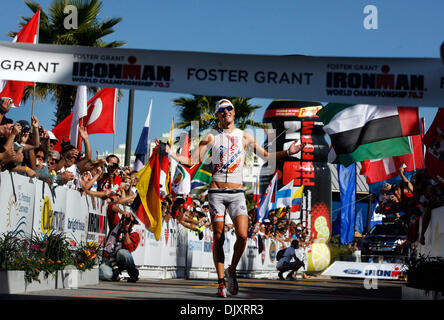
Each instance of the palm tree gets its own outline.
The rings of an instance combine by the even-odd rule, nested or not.
[[[80,46],[87,46],[107,48],[111,48],[123,46],[126,42],[115,41],[109,42],[105,42],[102,38],[114,32],[113,27],[123,19],[121,18],[107,18],[101,21],[98,18],[103,2],[99,0],[53,0],[48,9],[47,14],[42,8],[40,12],[39,37],[39,43]],[[35,89],[35,98],[39,100],[45,100],[50,94],[57,105],[57,109],[55,113],[55,126],[72,112],[77,89],[75,86],[38,83]],[[72,5],[76,7],[78,15],[78,29],[65,29],[64,22],[67,15],[63,9],[68,5]],[[30,0],[24,1],[34,14],[42,6],[38,3]],[[32,87],[27,87],[24,92],[23,99],[24,102],[33,96],[34,91]],[[24,26],[32,17],[22,17],[22,21],[19,25]],[[11,30],[7,35],[13,37],[18,33]],[[97,92],[97,88],[91,87],[88,89],[94,93]]]

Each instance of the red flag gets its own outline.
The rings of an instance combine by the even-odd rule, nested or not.
[[[184,143],[182,147],[181,154],[182,155],[186,157],[189,157],[189,141],[188,134],[187,132]]]
[[[115,114],[117,98],[117,89],[113,88],[104,88],[98,92],[95,96],[88,101],[88,115],[84,119],[84,124],[88,131],[88,134],[107,133],[115,133]]]
[[[366,175],[366,180],[367,184],[370,184],[389,179],[399,175],[398,169],[404,164],[406,165],[405,172],[416,170],[424,167],[423,162],[422,144],[420,135],[416,135],[409,137],[411,144],[413,153],[404,155],[374,160],[368,160],[362,161],[362,167],[360,173],[362,175]]]
[[[427,132],[424,137],[424,143],[426,147],[425,164],[427,173],[438,183],[442,186],[444,186],[444,108],[439,108],[439,109],[432,124]]]
[[[88,101],[88,113],[83,120],[84,126],[87,128],[88,134],[107,133],[115,133],[115,119],[116,99],[117,89],[113,88],[104,88],[98,92],[95,96]],[[63,120],[55,127],[51,130],[59,141],[58,142],[54,149],[60,151],[61,147],[61,142],[64,140],[69,140],[71,123],[73,114],[72,113]]]
[[[33,86],[35,82],[19,81],[0,81],[0,97],[10,97],[13,101],[14,106],[17,107],[20,105],[23,96],[24,86]],[[21,30],[20,30],[13,40],[13,42],[26,43],[31,43],[35,44],[38,42],[37,37],[39,20],[40,8]]]

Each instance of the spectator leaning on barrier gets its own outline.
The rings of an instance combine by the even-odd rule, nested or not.
[[[35,170],[31,169],[31,164],[36,162],[35,161],[34,149],[40,146],[40,141],[38,131],[38,119],[33,116],[32,119],[32,128],[34,129],[30,140],[31,126],[27,121],[21,120],[15,123],[5,145],[5,148],[14,148],[14,150],[23,153],[23,160],[20,162],[11,162],[4,167],[13,172],[17,172],[32,177],[36,176]]]
[[[82,138],[85,150],[85,156],[81,158],[81,154],[76,147],[68,142],[62,142],[62,157],[58,164],[59,173],[68,172],[72,174],[75,177],[72,179],[73,183],[69,183],[71,188],[81,190],[81,172],[84,171],[84,168],[92,158],[92,152],[89,140],[87,131],[85,127],[80,127],[79,130],[80,137]]]
[[[45,151],[42,147],[40,147],[34,150],[36,160],[34,164],[31,164],[31,168],[36,171],[36,176],[37,178],[46,182],[51,186],[53,183],[53,177],[50,175],[48,166],[46,161],[47,157]]]
[[[19,130],[14,128],[14,126],[11,122],[6,124],[0,125],[0,165],[2,171],[7,169],[9,163],[13,162],[14,163],[21,163],[24,158],[22,148],[18,150],[14,150],[13,141],[16,136],[12,134],[14,130]]]
[[[138,224],[136,218],[129,212],[125,211],[112,201],[108,204],[107,214],[109,229],[103,253],[103,259],[99,269],[99,276],[100,280],[111,281],[119,281],[121,272],[126,270],[129,276],[128,282],[137,282],[139,278],[139,272],[135,265],[132,253],[138,246],[140,242],[140,235],[132,230],[134,225]]]
[[[13,120],[8,118],[5,116],[9,111],[13,105],[13,101],[11,98],[7,97],[1,97],[0,100],[0,125],[8,124],[12,124],[13,122]]]

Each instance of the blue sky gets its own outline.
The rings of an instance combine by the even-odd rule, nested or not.
[[[123,17],[122,22],[117,25],[114,33],[105,39],[127,41],[126,47],[143,49],[280,55],[297,54],[320,56],[392,57],[421,57],[439,58],[439,45],[444,41],[444,2],[432,0],[418,1],[367,1],[351,0],[319,1],[281,0],[277,1],[201,0],[125,0],[105,0],[100,18],[113,17]],[[149,91],[136,91],[135,98],[132,143],[132,150],[136,147],[148,110],[150,99],[154,99],[151,127],[151,137],[159,137],[170,128],[172,118],[178,115],[171,101],[175,98],[189,95],[185,93],[172,94]],[[2,18],[0,22],[0,41],[12,41],[5,33],[13,30],[18,31],[18,24],[22,16],[32,16],[31,12],[22,0],[12,0],[2,3]],[[123,99],[118,106],[115,145],[125,144],[129,93],[125,89]],[[51,130],[53,124],[55,105],[49,100],[35,103],[35,113],[44,127]],[[90,136],[93,150],[111,151],[113,146],[113,136],[98,134]],[[363,22],[367,14],[363,13],[365,5],[375,5],[378,11],[378,28],[374,30],[365,30]],[[15,120],[29,119],[31,115],[31,102],[27,102],[18,110],[14,110],[8,115]],[[264,112],[272,99],[253,99],[253,103],[264,106],[254,114],[255,121],[261,121]],[[432,123],[437,108],[420,108],[420,115],[426,117],[426,127]],[[44,0],[39,2],[46,11],[51,0]]]

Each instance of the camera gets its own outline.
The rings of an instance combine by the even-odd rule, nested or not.
[[[131,217],[127,217],[123,216],[121,221],[123,225],[127,225],[131,223],[132,220]]]

